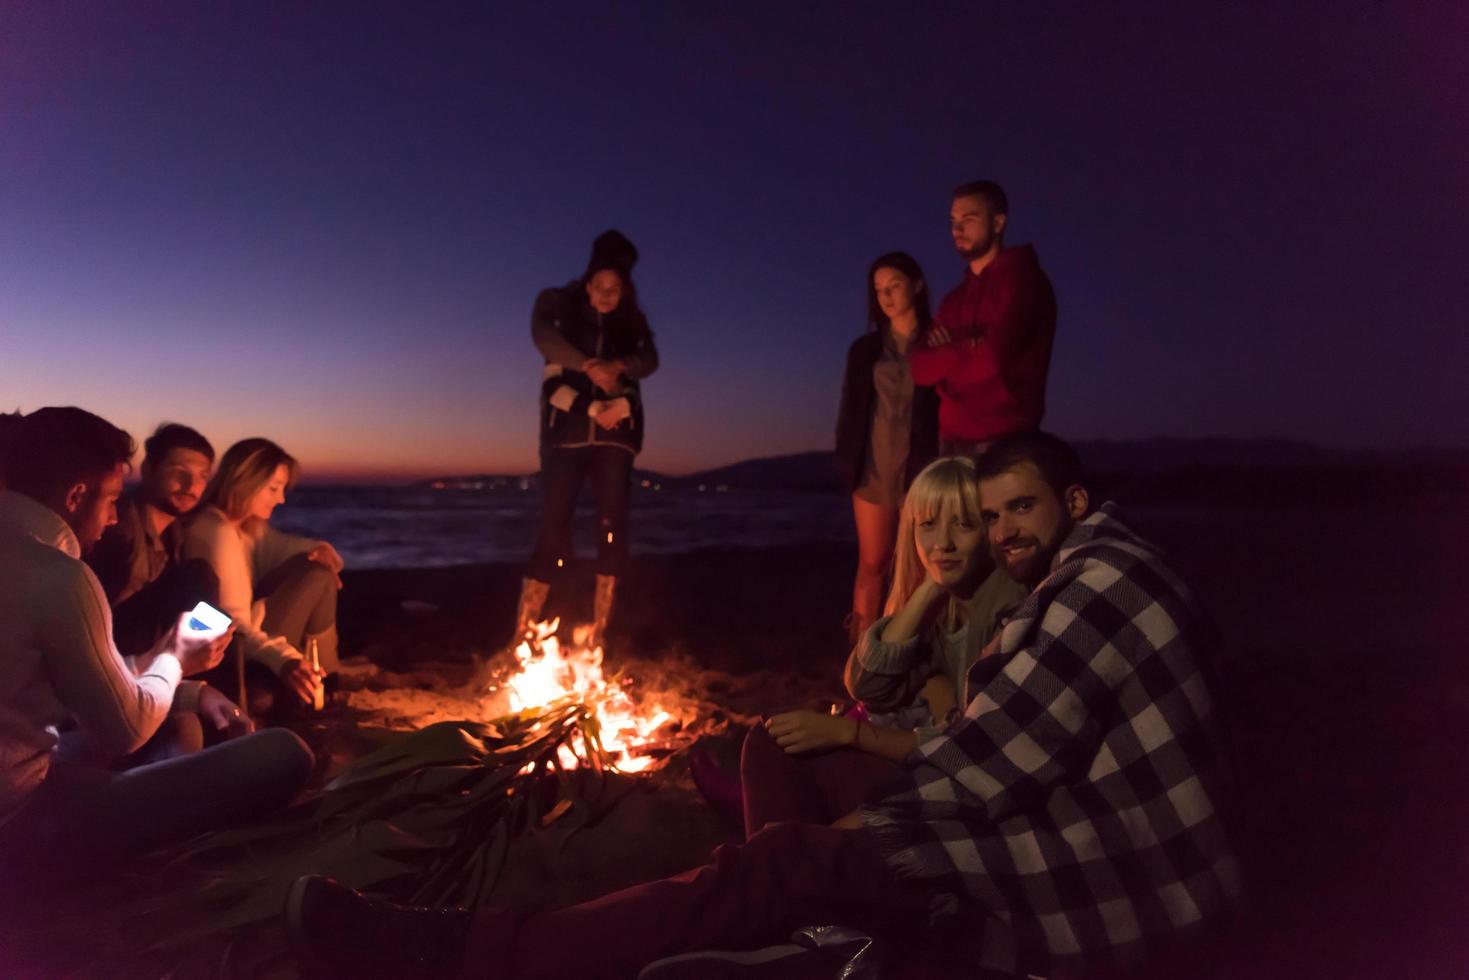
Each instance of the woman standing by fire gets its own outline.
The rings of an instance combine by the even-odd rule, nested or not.
[[[853,343],[849,349],[837,425],[836,454],[852,500],[859,545],[859,562],[848,623],[850,638],[854,643],[878,617],[884,594],[884,576],[893,559],[899,514],[908,485],[938,453],[938,395],[932,387],[914,385],[908,364],[908,352],[931,323],[927,287],[919,264],[906,253],[892,252],[875,259],[867,274],[868,332]]]
[[[582,276],[563,287],[546,289],[538,296],[532,314],[532,337],[545,362],[541,401],[540,453],[543,508],[539,539],[522,581],[513,642],[517,642],[541,613],[554,575],[572,557],[572,529],[575,505],[582,482],[590,477],[597,506],[597,550],[592,643],[602,642],[628,549],[627,529],[632,462],[643,445],[644,423],[639,381],[656,370],[659,361],[648,322],[639,307],[631,272],[639,256],[633,244],[618,231],[608,230],[594,240],[591,258]]]

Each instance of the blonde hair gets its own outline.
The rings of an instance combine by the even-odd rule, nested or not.
[[[980,523],[980,506],[975,464],[968,456],[942,457],[927,465],[915,478],[907,492],[901,512],[895,548],[893,577],[884,612],[890,617],[900,611],[928,575],[919,555],[915,539],[917,524],[937,514],[946,502],[976,524]],[[945,615],[946,625],[952,629],[959,617],[958,601],[950,597]]]
[[[224,453],[201,499],[201,506],[212,505],[224,513],[229,520],[238,521],[248,518],[251,498],[268,482],[279,466],[287,466],[287,490],[294,485],[298,472],[298,462],[276,444],[264,438],[249,438],[235,443]],[[256,520],[248,519],[245,528],[254,532]]]

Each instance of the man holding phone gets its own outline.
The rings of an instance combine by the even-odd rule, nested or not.
[[[62,855],[75,859],[106,859],[141,853],[221,824],[264,812],[288,801],[303,785],[315,762],[309,749],[291,731],[275,730],[253,734],[233,704],[206,686],[181,680],[219,664],[233,629],[191,628],[187,612],[144,654],[124,659],[113,644],[108,606],[99,580],[81,560],[116,519],[116,504],[134,447],[130,436],[99,417],[76,408],[44,408],[32,413],[11,433],[0,466],[6,486],[0,498],[0,636],[0,880],[12,887]],[[198,712],[216,726],[244,736],[182,758],[171,758],[170,746],[154,743],[156,751],[139,753],[169,720],[171,712]],[[117,771],[124,758],[134,766]]]

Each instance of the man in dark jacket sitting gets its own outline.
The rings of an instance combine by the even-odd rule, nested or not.
[[[164,423],[145,442],[145,456],[140,467],[140,483],[121,497],[117,504],[118,522],[107,529],[87,560],[100,581],[113,612],[114,640],[124,657],[148,650],[173,624],[179,615],[202,601],[217,603],[218,580],[208,564],[200,560],[181,562],[178,551],[178,521],[196,507],[211,472],[215,455],[212,445],[197,430],[175,423]]]

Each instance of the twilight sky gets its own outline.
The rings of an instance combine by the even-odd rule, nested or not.
[[[1469,16],[1458,2],[1180,3],[600,4],[140,3],[0,2],[0,409],[79,403],[142,436],[163,418],[194,423],[222,449],[240,436],[269,435],[303,460],[308,476],[534,469],[539,362],[527,326],[535,292],[579,274],[594,234],[616,225],[642,250],[636,276],[664,364],[644,385],[650,432],[640,465],[675,472],[830,445],[845,347],[863,329],[866,264],[884,250],[912,251],[941,295],[961,274],[947,236],[948,190],[963,180],[993,176],[1011,193],[1010,243],[1035,241],[1061,306],[1046,426],[1071,437],[1179,435],[1285,436],[1341,446],[1469,445],[1469,100]]]

